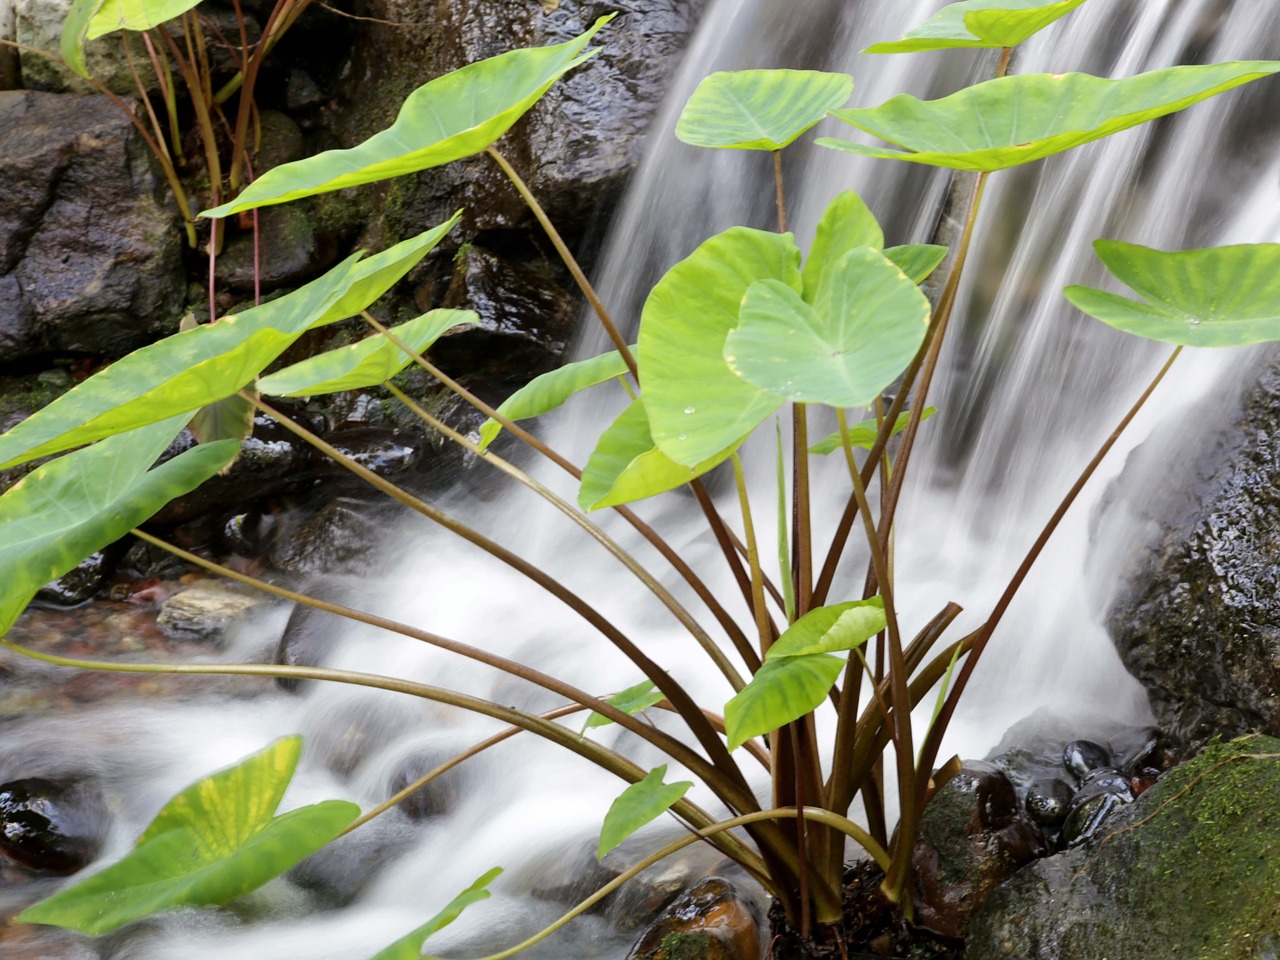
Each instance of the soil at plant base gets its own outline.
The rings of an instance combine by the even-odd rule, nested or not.
[[[899,908],[887,902],[878,890],[884,875],[874,863],[860,862],[846,868],[843,898],[844,918],[840,926],[818,929],[808,938],[803,937],[788,922],[779,904],[775,901],[770,911],[770,944],[765,960],[872,960],[885,957],[902,958],[909,960],[959,960],[963,955],[963,944],[944,941],[905,920]]]

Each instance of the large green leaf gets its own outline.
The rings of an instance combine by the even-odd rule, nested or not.
[[[724,355],[730,367],[746,381],[792,401],[846,407],[867,406],[907,368],[924,339],[931,307],[914,282],[879,252],[865,247],[851,250],[825,270],[813,307],[808,304],[792,289],[773,279],[761,281],[747,289],[740,312],[740,325],[727,336]]]
[[[871,211],[856,192],[849,190],[839,194],[829,203],[818,224],[814,241],[802,270],[804,300],[812,304],[817,295],[825,269],[851,250],[860,247],[869,247],[880,251],[884,245],[883,231]]]
[[[20,921],[70,928],[89,935],[100,935],[158,911],[179,905],[209,905],[229,902],[281,874],[336,837],[360,813],[357,805],[343,801],[326,801],[272,817],[293,774],[300,750],[300,737],[280,739],[235,767],[197,782],[166,804],[124,859],[22,912]]]
[[[604,820],[599,842],[597,856],[601,859],[639,829],[659,816],[680,800],[692,785],[692,781],[683,781],[667,785],[662,783],[667,771],[667,765],[662,765],[652,770],[642,781],[632,784],[618,797],[614,800]]]
[[[485,888],[502,872],[502,868],[493,868],[475,881],[465,890],[451,901],[446,907],[424,924],[378,953],[370,960],[419,960],[423,955],[424,941],[454,921],[468,906],[489,898],[490,892]]]
[[[628,368],[620,353],[615,350],[589,359],[570,363],[537,377],[506,399],[496,410],[506,418],[513,421],[539,416],[557,408],[575,394],[587,388],[624,375]],[[503,429],[497,420],[487,419],[480,429],[480,449],[486,449]]]
[[[726,704],[725,719],[730,749],[734,749],[754,737],[766,734],[806,715],[821,704],[844,668],[846,659],[832,654],[857,648],[886,627],[882,599],[875,596],[869,600],[844,603],[816,609],[801,618],[783,633],[766,654],[764,661],[750,682]]]
[[[1064,292],[1068,300],[1082,311],[1118,329],[1144,337],[1189,346],[1215,347],[1234,346],[1280,340],[1280,244],[1237,245],[1172,253],[1119,241],[1099,240],[1094,243],[1096,253],[1111,273],[1145,298],[1144,302],[1083,286],[1069,286]]]
[[[544,95],[553,83],[568,71],[594,56],[599,49],[583,50],[613,15],[599,18],[590,29],[572,40],[557,45],[512,51],[462,68],[427,83],[408,96],[394,124],[353,148],[331,151],[274,168],[248,186],[237,199],[201,214],[206,217],[225,217],[236,212],[338,190],[432,168],[481,152],[497,140]]]
[[[798,292],[802,289],[799,251],[792,236],[736,226],[703,242],[689,257],[674,265],[652,290],[643,308],[638,342],[641,379],[652,437],[659,449],[677,463],[694,468],[740,441],[781,405],[782,399],[739,378],[724,360],[725,339],[738,322],[739,305],[747,289],[758,280],[777,279]]]
[[[118,30],[143,31],[180,16],[197,5],[201,0],[102,0],[89,25],[87,39],[94,39]]]
[[[664,699],[664,694],[654,686],[653,682],[647,679],[608,698],[604,701],[610,704],[629,716],[640,713]],[[584,726],[584,730],[609,725],[614,721],[592,710]]]
[[[186,412],[192,412],[233,394],[247,385],[306,330],[352,315],[367,306],[417,263],[457,220],[449,222],[364,261],[356,253],[318,279],[281,298],[178,334],[137,350],[94,375],[0,436],[0,469]]]
[[[847,102],[853,90],[853,78],[847,75],[803,70],[768,69],[712,73],[703,80],[688,101],[676,126],[676,138],[693,146],[775,151],[784,148],[823,119],[829,111]]]
[[[964,0],[947,6],[919,27],[910,31],[897,41],[877,43],[863,52],[876,54],[904,53],[952,48],[992,48],[1016,46],[1081,5],[1085,0]]]
[[[379,333],[353,344],[312,357],[258,380],[257,387],[261,393],[273,396],[315,396],[381,385],[405,368],[413,359],[385,335]],[[425,351],[442,335],[455,327],[478,324],[480,318],[471,310],[437,309],[389,329],[393,335],[417,353]]]
[[[879,432],[879,427],[876,420],[869,419],[848,427],[848,432],[852,446],[870,450],[874,445]],[[817,455],[827,455],[842,448],[841,433],[837,430],[809,448],[809,453]],[[900,433],[906,428],[911,415],[909,411],[903,411],[896,420],[889,436],[894,436]],[[937,407],[926,407],[921,413],[921,423],[937,412]]]
[[[0,584],[0,636],[4,635],[41,587],[66,573],[94,552],[114,542],[173,499],[186,494],[217,473],[238,452],[239,444],[233,440],[198,446],[149,471],[183,425],[183,416],[126,433],[41,465],[0,496]]]
[[[875,108],[832,111],[834,116],[905,149],[867,146],[833,138],[818,139],[820,145],[857,154],[967,170],[994,171],[1034,161],[1181,110],[1204,99],[1280,71],[1280,61],[1244,61],[1201,66],[1176,66],[1113,81],[1084,74],[1038,74],[1011,76],[985,82],[936,101],[924,101],[902,94]]]
[[[587,511],[633,502],[682,486],[701,476],[728,459],[742,442],[742,438],[692,468],[676,463],[656,447],[652,438],[642,397],[637,397],[601,435],[584,469],[578,497],[580,507]]]

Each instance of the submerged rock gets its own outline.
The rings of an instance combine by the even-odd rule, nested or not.
[[[105,837],[109,820],[103,799],[98,791],[84,784],[66,784],[39,778],[28,778],[0,784],[0,854],[32,869],[53,874],[70,874],[85,867],[99,854]]]
[[[641,936],[628,955],[628,960],[756,960],[761,954],[759,919],[753,906],[728,880],[710,876],[671,903]]]
[[[966,960],[1104,960],[1141,955],[1145,960],[1255,960],[1276,955],[1280,930],[1280,741],[1261,736],[1212,746],[1196,759],[1172,770],[1132,804],[1120,809],[1089,842],[1029,866],[993,893],[974,919],[966,950]]]
[[[156,623],[165,634],[172,637],[210,641],[218,641],[228,627],[262,604],[264,595],[251,593],[217,581],[196,584],[168,598],[161,606]]]

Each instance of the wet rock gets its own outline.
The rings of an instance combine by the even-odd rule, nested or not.
[[[1063,750],[1063,767],[1078,780],[1083,780],[1092,770],[1111,766],[1112,760],[1110,753],[1103,747],[1091,741],[1082,740],[1068,742]]]
[[[162,180],[154,171],[147,150],[128,118],[104,96],[58,96],[33,91],[0,91],[0,195],[6,198],[0,209],[0,360],[12,360],[41,353],[76,352],[117,357],[164,333],[173,332],[185,290],[179,222]]]
[[[1107,625],[1126,668],[1145,685],[1161,727],[1197,746],[1216,735],[1233,736],[1252,730],[1280,735],[1280,567],[1274,562],[1280,545],[1280,361],[1274,353],[1258,372],[1243,375],[1243,394],[1226,406],[1202,405],[1200,423],[1183,421],[1134,450],[1097,521],[1108,530],[1107,542],[1138,544],[1113,556],[1096,556],[1094,566],[1129,573],[1110,599],[1102,595],[1100,604],[1108,608]]]
[[[1134,798],[1129,777],[1114,768],[1101,767],[1091,770],[1081,781],[1080,788],[1070,802],[1061,835],[1061,841],[1068,846],[1074,846],[1093,838],[1107,819],[1118,807],[1132,802]]]
[[[762,951],[758,917],[753,906],[731,882],[711,876],[671,903],[637,941],[628,955],[628,960],[757,960]]]
[[[56,61],[32,52],[22,51],[20,61],[23,85],[30,90],[53,92],[88,93],[96,92],[92,85],[63,65],[60,46],[63,24],[72,5],[72,0],[20,0],[14,6],[16,14],[16,40],[21,44],[52,55]],[[121,45],[121,34],[114,34],[85,44],[85,59],[90,75],[118,94],[136,94],[137,88]],[[136,65],[148,64],[147,52],[139,34],[126,34],[130,42],[130,52]],[[160,85],[152,70],[139,70],[139,75],[150,91],[158,91]]]
[[[925,811],[913,857],[916,871],[916,901],[919,925],[938,936],[963,939],[973,915],[993,889],[1027,863],[1048,853],[1048,846],[1039,827],[1021,817],[1018,799],[1011,781],[995,764],[972,760],[933,796]]]
[[[1033,821],[1043,826],[1055,829],[1061,826],[1067,815],[1069,805],[1075,793],[1074,789],[1059,777],[1041,777],[1031,783],[1024,803],[1026,811]]]
[[[463,796],[467,777],[466,764],[475,761],[467,761],[442,774],[400,801],[398,807],[412,820],[423,820],[442,816],[452,811]],[[438,749],[418,751],[407,758],[396,768],[387,785],[388,796],[398,793],[453,757],[456,751]]]
[[[39,778],[13,780],[0,786],[0,853],[31,869],[54,874],[69,874],[85,867],[99,854],[107,831],[109,819],[103,798],[96,789],[83,783],[67,784]]]
[[[353,573],[367,566],[373,557],[381,530],[369,514],[369,510],[354,500],[339,499],[325,505],[309,515],[294,528],[283,534],[271,554],[272,563],[280,569],[297,573],[328,574]]]
[[[77,606],[91,600],[103,586],[112,569],[105,553],[98,551],[88,557],[66,574],[42,588],[36,595],[36,601],[55,606],[66,607]]]
[[[1093,841],[1030,865],[993,893],[975,917],[966,947],[966,960],[1099,960],[1139,956],[1153,960],[1187,960],[1211,956],[1215,960],[1259,960],[1275,953],[1280,920],[1280,741],[1256,737],[1210,747],[1202,756],[1169,772],[1151,790],[1114,814]]]
[[[250,593],[227,584],[211,581],[196,584],[168,598],[161,606],[156,623],[166,635],[178,639],[215,642],[221,639],[227,628],[264,603],[263,595]]]
[[[230,237],[225,244],[216,266],[219,283],[230,289],[247,292],[255,289],[255,271],[261,291],[269,291],[284,287],[299,285],[317,275],[330,265],[333,258],[323,256],[312,219],[304,207],[296,204],[267,207],[259,211],[259,239],[256,246],[252,230],[243,230]]]
[[[309,857],[287,874],[290,880],[307,890],[319,895],[324,905],[330,909],[343,907],[352,903],[367,886],[382,874],[390,863],[411,847],[411,836],[403,821],[396,822],[384,817],[370,822],[352,833],[333,841]]]

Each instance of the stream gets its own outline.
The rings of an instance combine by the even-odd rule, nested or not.
[[[979,624],[1059,499],[1165,358],[1169,348],[1124,336],[1074,311],[1060,295],[1063,285],[1104,282],[1089,243],[1100,236],[1170,249],[1235,242],[1280,241],[1280,155],[1273,149],[1277,100],[1262,84],[1161,121],[991,179],[941,375],[929,400],[941,412],[925,424],[897,532],[898,603],[911,633],[951,599],[966,607],[953,637]],[[44,956],[109,960],[363,960],[432,915],[485,870],[502,865],[492,896],[430,942],[431,951],[460,959],[504,947],[563,913],[565,891],[593,872],[595,836],[619,784],[583,761],[524,736],[468,762],[440,793],[439,816],[387,815],[312,859],[296,882],[278,881],[227,910],[180,910],[94,944],[56,934]],[[164,801],[183,786],[285,734],[303,733],[307,752],[284,809],[332,797],[379,804],[407,771],[413,777],[499,728],[493,723],[389,693],[307,684],[296,694],[190,678],[144,693],[128,705],[38,711],[9,723],[0,751],[0,778],[69,776],[100,781],[112,815],[102,861],[121,855]],[[596,275],[604,300],[633,325],[646,291],[663,271],[711,234],[736,224],[770,227],[773,201],[768,156],[687,148],[671,135],[676,116],[701,77],[715,68],[800,67],[851,72],[856,105],[876,105],[897,92],[936,97],[990,73],[995,58],[968,51],[875,58],[855,53],[873,41],[897,37],[935,12],[938,0],[713,0],[651,133],[649,151],[613,226]],[[1240,355],[1192,351],[1185,356],[1071,511],[989,647],[941,755],[984,756],[1016,722],[1069,720],[1077,736],[1151,720],[1144,693],[1123,670],[1100,622],[1116,572],[1093,565],[1111,537],[1134,535],[1117,523],[1091,530],[1096,505],[1131,450],[1159,424],[1220,390]],[[388,523],[383,557],[365,577],[328,580],[328,593],[354,605],[522,660],[602,695],[636,683],[640,676],[571,611],[467,545],[415,518]],[[1280,57],[1280,7],[1254,0],[1116,0],[1085,5],[1019,49],[1011,69],[1121,76],[1178,63]],[[521,488],[504,488],[501,498],[479,500],[460,488],[439,501],[591,599],[701,700],[719,707],[731,691],[668,613],[580,532]],[[806,247],[825,203],[842,188],[858,189],[884,224],[888,244],[930,241],[948,178],[931,170],[799,146],[784,154],[793,229]],[[327,665],[416,679],[538,712],[558,702],[492,670],[370,627],[322,623],[337,640]],[[647,893],[583,919],[527,953],[527,957],[621,960],[638,933],[627,920]],[[722,573],[709,530],[684,497],[639,509],[695,564]],[[626,396],[605,387],[563,412],[547,436],[577,463]],[[270,606],[241,626],[219,658],[270,659],[290,611]],[[841,463],[818,468],[820,550],[843,504]],[[772,516],[772,442],[747,452],[761,517]],[[841,569],[833,601],[861,590],[863,560],[854,550]],[[45,882],[0,890],[6,913],[56,887]],[[623,856],[679,834],[660,822],[628,843]],[[579,356],[609,349],[586,316]],[[713,480],[725,517],[738,516],[730,485]],[[608,529],[644,560],[656,560],[628,531]],[[705,872],[715,860],[699,853],[681,869]],[[642,766],[665,761],[628,743]],[[818,135],[849,134],[829,120]],[[46,668],[4,661],[15,672]],[[593,736],[621,743],[608,727]]]

